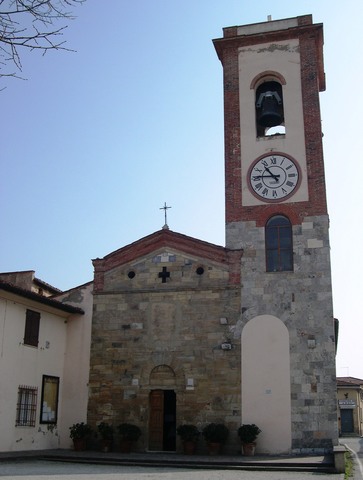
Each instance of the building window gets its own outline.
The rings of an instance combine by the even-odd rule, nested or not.
[[[18,399],[16,415],[16,426],[27,426],[34,427],[35,425],[37,403],[37,399],[38,387],[19,386],[18,393]]]
[[[27,309],[26,312],[25,330],[24,335],[24,344],[37,347],[38,346],[39,336],[40,313]]]
[[[53,424],[57,423],[58,394],[59,388],[59,377],[44,375],[43,374],[42,391],[41,406],[40,423]]]
[[[269,219],[266,225],[265,230],[266,254],[266,268],[267,272],[293,271],[293,266],[292,234],[292,227],[288,218],[280,214]]]

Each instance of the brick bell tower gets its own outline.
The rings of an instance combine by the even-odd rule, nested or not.
[[[225,158],[226,245],[230,249],[245,249],[241,264],[241,300],[242,309],[238,332],[241,336],[241,423],[255,423],[263,430],[257,442],[257,451],[268,453],[331,451],[338,442],[337,425],[335,368],[335,342],[330,261],[330,253],[319,98],[319,92],[325,90],[325,78],[323,62],[323,24],[313,24],[311,14],[282,20],[225,28],[223,37],[213,41],[224,72]]]

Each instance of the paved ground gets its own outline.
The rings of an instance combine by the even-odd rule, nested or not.
[[[332,480],[343,480],[345,475],[317,472],[265,471],[218,469],[214,467],[207,469],[199,469],[181,468],[173,468],[169,466],[150,466],[146,467],[138,466],[91,464],[87,463],[68,463],[36,458],[32,452],[27,452],[22,455],[0,454],[0,474],[1,480],[44,480],[48,478],[55,480],[162,480],[291,480],[311,480],[315,478],[325,476]],[[363,438],[356,437],[354,438],[342,438],[340,442],[352,450],[355,461],[354,478],[349,480],[363,480]],[[327,461],[324,457],[315,457],[315,463]],[[310,462],[312,458],[308,457],[304,459],[299,458],[299,462]],[[204,455],[203,460],[212,462],[216,460]],[[269,463],[280,462],[281,458],[269,459]],[[72,457],[72,451],[64,451],[64,455]],[[241,460],[241,457],[230,457],[230,461]],[[284,461],[296,462],[296,456]],[[78,453],[73,452],[76,461]],[[114,454],[105,454],[109,458]],[[228,461],[228,457],[223,457],[224,460]],[[258,460],[264,462],[263,457]],[[179,460],[184,457],[179,455]],[[99,453],[93,453],[99,457]]]
[[[343,444],[351,451],[354,458],[355,467],[354,470],[354,477],[350,480],[363,480],[363,438],[359,437],[344,437],[340,439],[340,443]]]
[[[0,474],[1,480],[12,480],[19,476],[19,480],[44,480],[48,478],[55,480],[167,480],[283,480],[309,480],[327,475],[330,480],[343,480],[344,476],[340,474],[330,474],[299,472],[241,471],[219,470],[199,470],[146,467],[136,467],[78,464],[33,460],[13,461],[0,462]]]

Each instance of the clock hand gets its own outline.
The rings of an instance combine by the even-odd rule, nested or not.
[[[274,178],[275,178],[276,182],[278,180],[278,176],[273,174],[268,167],[264,166],[266,167],[264,167],[267,172]]]
[[[276,180],[281,176],[279,175],[274,175],[270,174],[272,175],[265,175],[253,176],[253,179],[268,178],[274,178]]]

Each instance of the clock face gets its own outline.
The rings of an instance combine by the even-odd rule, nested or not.
[[[255,197],[266,202],[277,202],[288,198],[295,193],[301,182],[301,171],[299,166],[293,158],[285,154],[275,152],[262,156],[255,160],[249,169],[248,174],[248,186]]]

